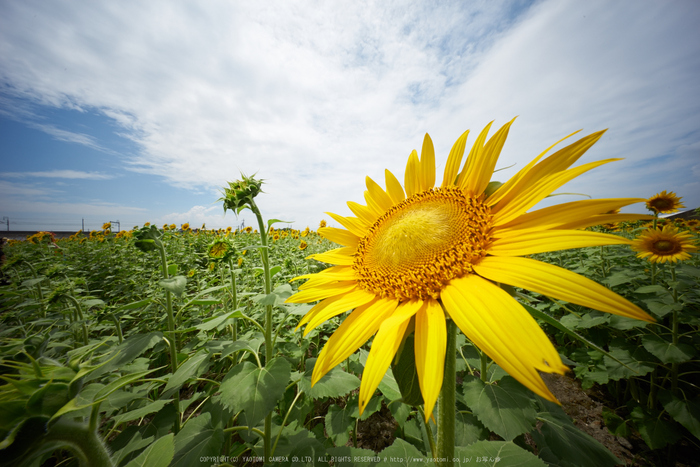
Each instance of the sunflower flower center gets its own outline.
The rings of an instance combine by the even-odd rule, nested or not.
[[[358,283],[361,288],[377,295],[401,300],[439,298],[440,291],[450,280],[471,273],[472,267],[484,257],[490,240],[492,221],[489,209],[480,198],[467,195],[460,189],[451,187],[428,190],[417,194],[392,207],[374,223],[359,243],[353,266],[359,277]]]
[[[662,239],[657,241],[653,243],[653,249],[656,254],[661,255],[668,255],[678,253],[682,249],[680,245],[676,242],[668,240]]]

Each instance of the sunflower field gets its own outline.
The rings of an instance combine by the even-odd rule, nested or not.
[[[690,465],[700,448],[700,272],[698,221],[663,219],[658,214],[679,209],[681,199],[666,191],[646,201],[652,215],[619,214],[618,209],[639,199],[587,200],[525,213],[532,205],[578,174],[567,169],[600,135],[593,133],[504,183],[490,181],[508,124],[487,142],[485,129],[460,172],[464,141],[455,143],[441,187],[435,187],[432,143],[426,135],[421,160],[412,152],[403,186],[388,171],[385,190],[368,178],[365,206],[348,203],[356,218],[331,216],[348,230],[322,225],[316,231],[279,228],[284,220],[265,220],[254,201],[262,182],[246,176],[224,188],[224,210],[254,212],[259,228],[210,230],[182,225],[144,226],[116,233],[104,230],[58,240],[46,231],[6,246],[0,291],[0,465],[37,466],[452,465],[539,466]],[[600,403],[603,430],[626,449],[614,452],[585,431],[581,413],[550,387],[554,377],[565,379]],[[528,191],[539,177],[544,181],[538,192]]]

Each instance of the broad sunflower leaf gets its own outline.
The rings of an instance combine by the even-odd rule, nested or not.
[[[224,313],[218,316],[211,318],[206,319],[205,321],[194,327],[200,330],[208,331],[218,327],[223,323],[229,319],[235,318],[239,318],[243,316],[240,311],[237,310],[229,313]],[[220,300],[214,300],[218,303]]]
[[[170,377],[161,397],[169,397],[174,391],[178,389],[189,379],[198,377],[208,369],[211,363],[209,358],[210,354],[205,349],[201,349],[197,353],[181,364],[175,373]]]
[[[168,467],[174,455],[174,434],[171,433],[159,439],[154,443],[147,447],[141,454],[126,465],[125,467]]]
[[[340,407],[337,405],[331,405],[325,418],[325,429],[327,434],[333,441],[336,446],[344,446],[348,441],[350,437],[350,432],[354,427],[355,418],[351,416],[354,406],[352,407],[348,404],[344,407]]]
[[[673,444],[681,438],[681,434],[674,423],[670,421],[662,419],[659,411],[653,410],[649,410],[638,405],[631,411],[630,416],[634,424],[645,443],[653,450],[662,448],[669,444]]]
[[[413,445],[399,438],[396,438],[393,444],[380,452],[376,455],[381,459],[379,465],[395,467],[404,466],[409,467],[417,465],[426,464],[429,462],[425,455],[421,452]]]
[[[306,371],[303,378],[299,382],[299,387],[309,398],[316,399],[326,397],[341,397],[356,389],[360,386],[360,380],[356,376],[346,372],[339,367],[335,367],[322,378],[311,388],[311,377],[316,359],[306,359]]]
[[[693,400],[682,400],[675,396],[670,391],[662,391],[659,395],[659,399],[663,405],[665,410],[679,423],[691,432],[696,438],[700,439],[700,397],[697,397]]]
[[[245,411],[249,427],[253,427],[265,417],[269,412],[273,410],[277,403],[282,398],[291,373],[289,361],[281,357],[269,361],[264,368],[260,368],[249,362],[244,362],[235,366],[220,387],[222,404],[236,411],[241,410]]]
[[[187,467],[201,464],[200,458],[207,457],[220,456],[224,440],[224,433],[220,426],[212,426],[210,413],[203,413],[203,414],[187,422],[181,431],[175,436],[174,441],[175,454],[171,466],[174,467]]]
[[[512,442],[500,441],[490,441],[482,440],[468,446],[455,448],[455,456],[460,462],[462,466],[473,462],[486,467],[516,466],[519,467],[546,467],[547,465],[540,459],[533,454],[518,446]]]
[[[423,404],[423,399],[419,383],[417,369],[415,364],[414,343],[414,335],[410,334],[405,340],[399,352],[398,359],[392,361],[391,369],[402,396],[402,401],[407,404],[414,406],[418,406]]]
[[[642,337],[642,344],[645,349],[664,363],[680,363],[688,361],[695,355],[695,350],[691,345],[680,343],[676,345],[655,335],[649,334]]]
[[[644,348],[631,344],[620,338],[615,338],[610,344],[610,357],[606,355],[604,358],[605,365],[608,371],[609,380],[617,380],[627,378],[634,376],[643,376],[654,370],[653,360],[653,356],[647,352]]]
[[[522,434],[534,429],[536,412],[532,406],[531,392],[510,376],[503,377],[497,384],[488,384],[473,376],[466,376],[464,384],[464,399],[466,404],[477,418],[490,430],[509,441]]]
[[[542,422],[542,426],[531,433],[538,447],[541,457],[548,462],[556,466],[561,460],[580,467],[600,467],[617,465],[621,462],[600,443],[587,434],[579,430],[559,406],[549,402],[543,402],[547,410],[537,413],[537,420]]]
[[[120,424],[126,422],[138,419],[155,412],[159,412],[164,406],[172,402],[172,399],[166,400],[157,400],[146,405],[146,406],[121,414],[114,417],[115,426]]]
[[[177,296],[181,296],[184,291],[186,287],[187,280],[185,276],[179,275],[181,276],[176,276],[166,279],[162,279],[158,282],[161,287]]]
[[[456,415],[455,438],[455,446],[468,446],[480,440],[486,439],[489,435],[489,430],[485,428],[483,424],[474,415],[457,412]]]
[[[146,334],[140,334],[129,336],[109,354],[105,357],[106,363],[102,367],[86,375],[85,380],[86,382],[114,370],[122,367],[126,364],[131,362],[137,357],[147,350],[151,348],[161,341],[163,337],[162,332],[154,332]]]

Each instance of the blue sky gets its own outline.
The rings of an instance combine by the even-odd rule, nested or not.
[[[579,162],[615,157],[626,158],[578,177],[559,191],[589,194],[593,197],[649,197],[662,190],[675,191],[690,209],[700,205],[700,3],[693,1],[659,1],[369,2],[92,1],[38,1],[0,2],[0,215],[9,218],[11,230],[71,230],[100,228],[104,222],[119,220],[123,229],[149,222],[218,226],[252,225],[252,214],[223,216],[218,190],[242,171],[267,180],[258,201],[265,217],[292,220],[297,228],[316,227],[327,211],[350,215],[346,200],[362,202],[366,174],[382,184],[386,167],[402,179],[408,154],[421,146],[424,133],[429,132],[435,144],[439,174],[454,141],[466,129],[472,130],[468,145],[491,119],[497,127],[518,115],[497,167],[515,166],[493,177],[503,181],[556,140],[580,128],[586,134],[609,127],[608,132]],[[581,198],[560,195],[542,205]],[[626,210],[645,212],[641,203]]]

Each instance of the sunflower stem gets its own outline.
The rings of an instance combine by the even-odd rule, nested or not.
[[[455,446],[455,415],[456,403],[455,399],[456,387],[456,346],[457,328],[455,324],[451,319],[447,319],[447,331],[444,378],[441,391],[438,402],[438,406],[437,433],[438,437],[437,450],[437,465],[441,467],[454,466],[453,462]]]
[[[675,347],[677,347],[679,340],[679,333],[678,310],[674,306],[672,318],[672,342]],[[677,395],[677,388],[679,367],[679,363],[673,362],[671,369],[671,376],[672,392]],[[671,266],[671,272],[673,287],[673,297],[674,303],[678,303],[675,268]]]
[[[268,251],[267,246],[267,231],[260,211],[252,197],[249,202],[249,207],[256,217],[258,222],[262,248],[260,248],[260,252],[263,265],[265,286],[265,295],[271,294],[271,280]],[[273,356],[272,339],[272,305],[266,305],[265,317],[265,364],[267,365],[271,360]],[[265,463],[271,456],[271,428],[272,411],[266,415],[264,423],[264,431],[263,446]]]

